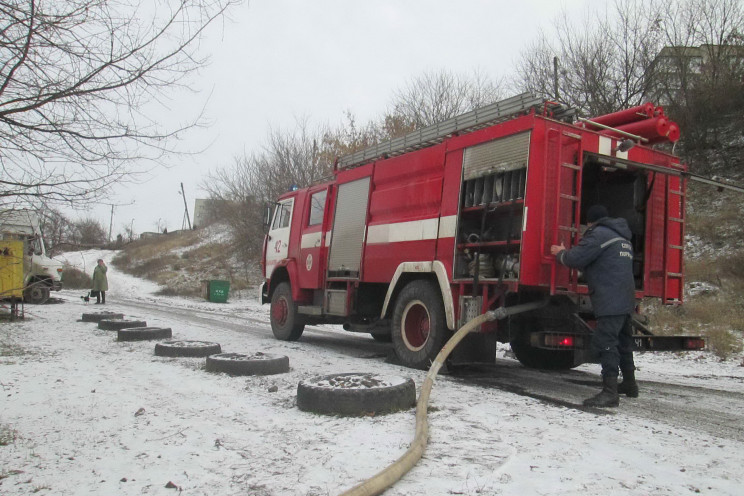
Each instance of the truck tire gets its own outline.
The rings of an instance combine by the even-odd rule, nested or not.
[[[289,372],[289,361],[288,357],[279,355],[267,354],[259,352],[249,354],[227,353],[208,356],[206,360],[206,370],[212,372],[221,372],[233,375],[270,375]]]
[[[177,340],[171,340],[155,344],[155,355],[165,357],[195,357],[199,358],[221,353],[221,347],[218,343],[201,341]]]
[[[323,414],[355,416],[388,413],[408,409],[414,406],[416,401],[415,385],[413,379],[394,376],[387,377],[374,374],[347,373],[316,377],[299,382],[297,392],[297,405],[300,410]]]
[[[439,289],[431,281],[419,280],[407,284],[400,293],[397,299],[393,314],[392,325],[392,340],[394,351],[404,366],[420,369],[427,369],[451,335],[446,323],[446,318],[442,299]]]
[[[172,338],[172,328],[150,327],[141,327],[139,328],[128,328],[117,330],[117,341],[138,341],[162,339]]]
[[[50,291],[49,287],[42,283],[31,283],[33,284],[24,290],[24,302],[34,304],[44,304],[49,299],[50,295]]]
[[[533,347],[530,343],[530,332],[542,330],[538,319],[532,318],[528,316],[520,316],[512,320],[512,325],[515,329],[516,333],[514,338],[510,341],[510,345],[514,354],[519,362],[526,367],[531,368],[547,370],[567,370],[574,367],[574,351],[569,351],[544,349]]]
[[[97,323],[102,320],[119,319],[123,319],[124,315],[120,313],[110,312],[103,311],[105,312],[89,313],[83,313],[81,320],[84,322],[93,322]]]
[[[147,323],[145,321],[124,319],[103,319],[98,322],[98,328],[102,330],[118,330],[128,328],[132,328],[147,327]]]
[[[283,282],[278,285],[273,294],[271,299],[270,316],[272,331],[276,338],[283,341],[295,341],[300,338],[304,330],[305,324],[303,318],[297,313],[297,304],[292,300],[291,285],[287,282]]]

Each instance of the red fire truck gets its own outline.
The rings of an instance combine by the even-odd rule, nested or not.
[[[397,358],[403,365],[419,368],[427,367],[453,332],[474,317],[488,310],[534,302],[533,310],[485,324],[461,344],[453,355],[452,361],[494,361],[497,342],[509,342],[518,360],[530,367],[566,369],[591,360],[590,345],[594,318],[581,272],[557,265],[549,246],[563,242],[568,248],[579,241],[589,206],[600,203],[607,207],[611,216],[626,218],[633,234],[636,298],[656,297],[668,305],[683,301],[683,262],[686,168],[676,156],[653,148],[654,143],[677,140],[680,132],[651,104],[589,120],[575,120],[571,110],[530,94],[522,94],[347,156],[336,162],[333,180],[281,195],[273,209],[264,243],[262,262],[265,278],[261,291],[262,304],[269,302],[272,331],[279,340],[299,340],[306,324],[342,324],[347,331],[366,332],[381,341],[391,341]],[[705,343],[698,337],[652,336],[638,318],[636,346],[641,349],[700,349]]]

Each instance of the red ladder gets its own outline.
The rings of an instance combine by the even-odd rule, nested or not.
[[[683,252],[685,231],[684,227],[685,221],[685,203],[686,185],[683,178],[666,175],[665,180],[665,194],[666,200],[665,204],[664,255],[662,297],[662,304],[676,304],[682,302],[684,280],[683,275]]]
[[[577,244],[580,233],[581,191],[583,156],[583,144],[581,135],[566,131],[561,131],[558,145],[556,189],[553,224],[555,228],[553,238],[553,244],[559,244],[565,240],[561,234],[563,232],[568,233],[568,243],[564,243],[568,249]],[[557,280],[558,263],[553,263],[551,269],[550,295],[556,294],[557,286],[565,286],[566,290],[575,291],[578,283],[578,271],[570,268],[565,284],[560,284]],[[576,153],[576,160],[567,161],[564,157],[566,151]]]

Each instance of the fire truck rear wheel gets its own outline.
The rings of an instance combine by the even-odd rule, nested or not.
[[[301,316],[298,315],[296,303],[292,299],[291,287],[289,283],[285,282],[279,284],[272,295],[270,313],[270,318],[272,330],[275,337],[280,340],[287,341],[295,341],[300,338],[304,330],[305,324]]]
[[[407,284],[398,296],[393,314],[392,342],[395,353],[404,365],[415,368],[424,369],[428,368],[451,335],[446,323],[446,318],[442,298],[438,288],[431,281],[419,280]]]

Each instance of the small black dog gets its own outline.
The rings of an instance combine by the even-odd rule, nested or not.
[[[90,293],[87,293],[89,294],[80,297],[86,304],[89,303],[90,299]]]

